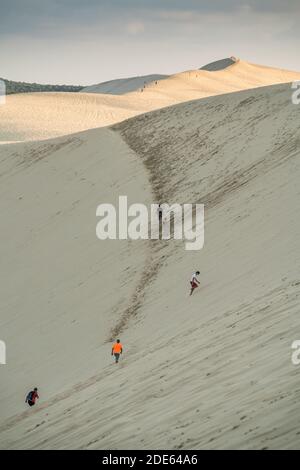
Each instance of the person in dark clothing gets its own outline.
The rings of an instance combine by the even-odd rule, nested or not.
[[[162,239],[162,235],[163,221],[163,208],[161,204],[158,204],[158,210],[157,208],[158,212],[159,224],[159,239]]]
[[[159,222],[161,225],[163,214],[163,208],[161,204],[158,204],[158,208],[157,211],[158,209]]]
[[[35,405],[37,399],[39,399],[38,390],[36,387],[33,390],[28,393],[26,398],[25,403],[29,403],[27,404],[31,407]]]

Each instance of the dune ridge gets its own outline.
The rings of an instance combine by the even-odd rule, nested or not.
[[[98,93],[118,95],[125,94],[140,89],[146,85],[153,82],[167,78],[168,75],[156,74],[149,75],[119,79],[109,81],[98,84],[85,87],[80,92],[89,93]]]

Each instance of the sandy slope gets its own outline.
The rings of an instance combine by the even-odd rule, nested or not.
[[[176,74],[165,79],[150,83],[144,89],[121,95],[86,93],[39,93],[15,95],[8,95],[6,106],[0,106],[0,142],[44,139],[68,134],[92,128],[110,125],[122,121],[127,118],[153,110],[179,103],[204,97],[279,83],[289,82],[300,79],[300,73],[293,72],[250,64],[243,61],[239,61],[221,71],[194,70]]]
[[[143,88],[146,84],[150,83],[167,78],[167,75],[155,74],[140,76],[113,80],[94,85],[88,86],[81,90],[82,92],[87,93],[99,93],[108,94],[119,95],[131,92]]]
[[[2,243],[0,247],[1,269],[0,287],[1,295],[1,338],[6,340],[8,351],[8,366],[1,368],[0,419],[24,409],[23,391],[35,383],[41,385],[41,393],[48,399],[70,384],[89,377],[102,367],[99,352],[105,345],[110,330],[118,320],[120,306],[135,293],[141,270],[146,262],[147,250],[132,245],[128,242],[117,243],[113,241],[99,242],[95,234],[97,204],[104,200],[115,202],[118,192],[128,194],[129,198],[147,198],[147,178],[142,164],[119,136],[106,128],[39,143],[16,144],[2,147],[0,169],[0,210],[2,219],[1,230]]]
[[[6,96],[6,105],[0,107],[0,141],[9,141],[38,140],[70,134],[75,132],[108,125],[138,114],[143,110],[147,112],[147,106],[142,107],[126,96],[121,98],[116,96],[78,93],[27,93]]]
[[[299,273],[299,191],[300,162],[299,155],[299,109],[291,103],[290,85],[278,85],[185,103],[131,119],[109,130],[97,130],[41,144],[6,146],[2,159],[1,208],[6,244],[1,253],[4,265],[1,281],[1,331],[7,341],[10,355],[1,384],[1,415],[17,414],[0,426],[0,446],[7,448],[299,448],[299,369],[291,364],[291,342],[298,337],[300,284]],[[203,251],[186,253],[181,242],[136,242],[130,248],[118,242],[106,248],[94,239],[94,210],[99,203],[127,190],[139,200],[148,201],[152,190],[154,198],[171,202],[203,202],[206,206],[206,242]],[[123,318],[125,354],[120,366],[112,365],[105,337]],[[19,414],[25,387],[34,382],[41,387],[42,399],[35,409]],[[187,297],[190,272],[197,267],[201,270],[202,288],[191,298]],[[117,278],[119,289],[113,297],[110,281]],[[128,275],[127,265],[137,274],[135,279]],[[67,337],[68,353],[61,348]],[[147,186],[141,161],[148,173]]]
[[[200,67],[200,70],[215,71],[222,70],[232,65],[239,60],[240,59],[238,59],[234,57],[229,57],[231,58],[226,58],[209,63],[202,67]]]

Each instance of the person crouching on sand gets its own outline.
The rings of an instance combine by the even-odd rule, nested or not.
[[[115,363],[118,363],[120,357],[120,353],[121,355],[123,351],[123,347],[119,339],[117,339],[116,343],[113,344],[111,355],[115,357]]]
[[[200,285],[200,281],[197,278],[197,277],[200,273],[199,271],[195,271],[197,272],[193,273],[190,283],[191,287],[190,295],[192,295],[195,288],[196,288]]]
[[[27,404],[31,407],[35,405],[37,399],[39,399],[38,390],[36,387],[31,391],[29,392],[26,398],[25,403],[29,403]]]

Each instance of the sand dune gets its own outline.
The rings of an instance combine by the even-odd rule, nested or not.
[[[149,75],[113,80],[94,85],[89,86],[84,88],[80,91],[87,93],[99,93],[108,94],[119,95],[135,91],[144,87],[144,85],[160,80],[167,78],[168,75],[156,74]]]
[[[231,58],[227,58],[215,61],[205,65],[206,66],[201,67],[200,70],[215,71],[222,70],[236,63],[238,59],[237,59],[234,57],[229,57]]]
[[[169,77],[169,75],[152,74],[150,75],[140,76],[127,78],[108,81],[86,87],[81,90],[83,92],[99,93],[119,95],[139,90],[146,85],[155,85],[155,82]],[[204,70],[213,71],[222,70],[229,66],[234,64],[237,60],[233,57],[215,61],[204,66],[199,69]]]
[[[0,428],[0,448],[77,448],[94,449],[171,448],[299,448],[298,370],[291,362],[291,345],[299,330],[299,230],[299,109],[291,103],[291,85],[277,85],[183,103],[130,119],[111,128],[94,130],[41,143],[23,143],[1,147],[1,212],[5,243],[1,247],[1,333],[7,342],[9,358],[1,383],[1,416],[7,418]],[[138,201],[201,202],[206,206],[206,241],[203,251],[186,253],[182,242],[114,242],[104,245],[95,238],[95,210],[98,203],[112,200],[125,191]],[[113,328],[121,324],[125,354],[119,367],[111,363],[109,337]],[[35,409],[22,412],[24,391],[31,385],[40,386],[41,400]],[[200,267],[202,286],[191,299],[188,295],[188,281],[192,270]],[[249,80],[250,64],[239,68],[240,80]],[[189,81],[188,74],[163,81]],[[234,65],[221,73],[233,73]]]
[[[82,133],[41,143],[31,143],[2,146],[0,163],[2,234],[3,242],[0,247],[1,267],[1,339],[5,338],[8,348],[8,366],[1,369],[0,418],[23,411],[24,405],[21,389],[30,387],[32,382],[40,384],[46,400],[70,384],[91,376],[99,369],[99,351],[104,348],[109,332],[119,317],[120,305],[135,292],[140,272],[146,262],[147,251],[125,242],[118,244],[110,241],[99,243],[95,235],[95,214],[97,201],[108,200],[117,202],[117,196],[119,192],[140,198],[147,196],[147,178],[142,164],[119,136],[106,129]]]
[[[142,107],[126,96],[121,99],[117,96],[76,93],[27,93],[18,95],[9,95],[6,99],[6,106],[0,106],[0,141],[9,141],[40,140],[64,135],[92,128],[109,125],[140,113]]]
[[[89,93],[42,93],[11,95],[7,97],[7,104],[0,107],[0,142],[6,142],[45,139],[73,133],[78,131],[110,125],[140,114],[190,100],[278,83],[285,83],[300,79],[300,73],[293,72],[255,65],[240,60],[228,67],[218,71],[192,70],[176,74],[159,81],[150,83],[140,90],[120,95]]]

